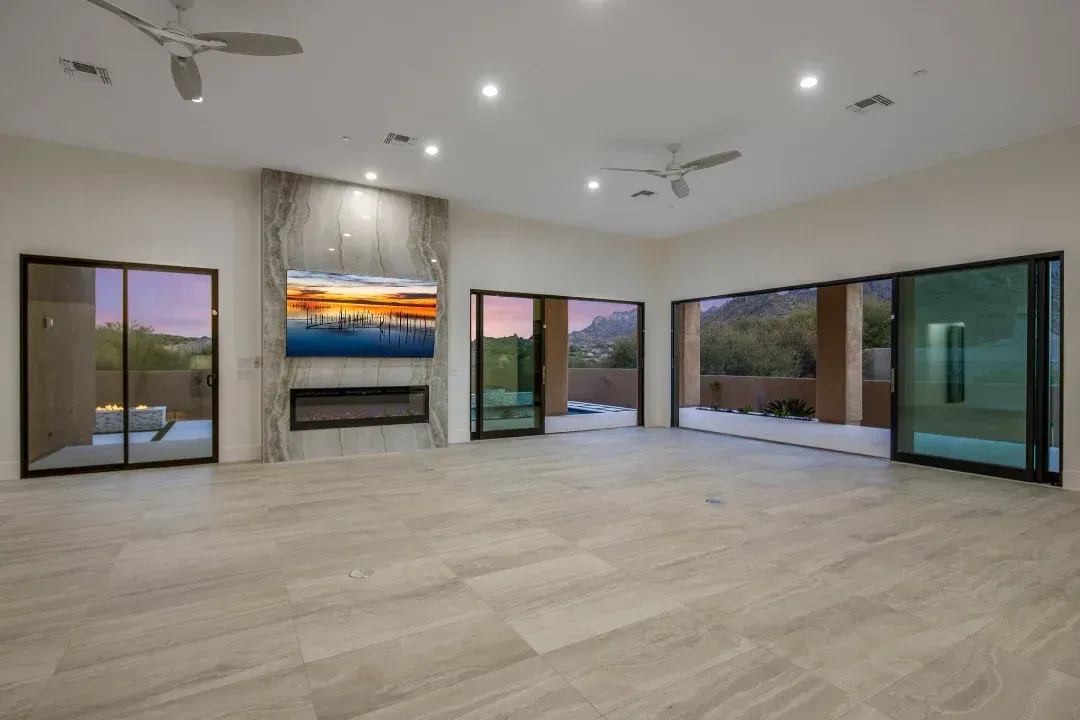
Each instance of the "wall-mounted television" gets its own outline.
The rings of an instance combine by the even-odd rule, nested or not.
[[[434,356],[437,298],[437,285],[434,281],[390,278],[296,270],[288,270],[287,276],[286,357],[319,357],[430,358]]]

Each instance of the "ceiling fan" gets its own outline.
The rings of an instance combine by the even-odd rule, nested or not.
[[[175,86],[183,99],[199,102],[202,98],[202,79],[194,55],[210,50],[236,54],[258,56],[276,56],[300,54],[304,51],[298,39],[284,36],[241,32],[224,32],[192,33],[183,23],[183,13],[194,5],[194,0],[168,0],[177,9],[177,19],[160,28],[105,0],[87,0],[92,3],[120,17],[163,47],[171,56],[171,72]]]
[[[668,151],[672,154],[672,159],[663,170],[650,170],[606,167],[601,169],[609,171],[634,172],[643,173],[669,180],[675,196],[681,199],[686,197],[691,193],[684,176],[693,171],[714,167],[737,159],[743,155],[740,151],[734,150],[713,154],[683,165],[678,162],[676,158],[677,153],[682,149],[681,143],[674,143],[666,146]]]

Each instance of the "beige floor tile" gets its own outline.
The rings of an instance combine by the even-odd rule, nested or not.
[[[210,579],[174,587],[167,587],[103,598],[92,605],[78,629],[73,634],[57,671],[63,671],[149,653],[157,650],[228,635],[236,632],[289,621],[292,615],[280,573],[273,570]]]
[[[515,538],[440,554],[440,558],[460,577],[469,578],[532,564],[546,560],[575,554],[580,551],[562,538],[544,529],[539,532]]]
[[[538,608],[506,615],[508,623],[538,652],[544,653],[684,606],[651,584],[616,574],[580,583],[569,589],[559,591],[555,599]]]
[[[769,649],[805,669],[813,671],[819,676],[859,699],[866,699],[943,653],[963,639],[960,635],[933,627],[912,615],[902,613],[880,603],[862,598],[852,597],[838,604],[796,619],[780,630],[778,639],[768,644]]]
[[[1004,615],[973,636],[973,640],[992,645],[1039,662],[1049,667],[1080,678],[1080,604],[1070,598],[1064,588],[1040,585],[1033,585],[1006,606]]]
[[[780,570],[761,580],[746,584],[727,592],[711,595],[689,606],[711,621],[722,624],[757,642],[764,643],[777,639],[788,632],[794,620],[839,604],[851,595],[845,587],[830,584],[789,571]]]
[[[287,672],[303,666],[291,620],[257,626],[210,638],[159,649],[139,655],[130,655],[55,673],[48,683],[32,717],[36,720],[57,720],[76,717],[85,720],[111,718],[115,716],[146,717],[150,707],[184,701],[190,697],[262,676]]]
[[[541,659],[537,657],[405,701],[362,716],[366,720],[521,720],[595,720],[600,717],[599,713]]]
[[[442,627],[309,663],[307,669],[314,704],[321,720],[345,720],[517,664],[537,654],[502,620],[491,614],[483,617]]]
[[[842,716],[839,720],[893,720],[888,716],[869,705],[859,705],[854,708]]]
[[[928,718],[947,718],[979,720],[1060,720],[1077,717],[1080,706],[1080,680],[999,649],[965,640],[947,653],[927,664],[878,694],[866,703],[899,720],[914,720]]]
[[[721,626],[710,625],[704,618],[688,610],[683,609],[641,621],[559,649],[545,655],[545,659],[599,711],[605,713],[755,647],[750,641]]]
[[[26,720],[39,698],[49,678],[45,676],[0,685],[0,720]]]
[[[636,701],[606,714],[609,720],[744,720],[763,718],[774,720],[836,720],[856,704],[844,692],[764,649],[755,649],[738,655]]]
[[[357,580],[344,573],[308,581],[289,582],[287,588],[294,615],[294,621],[305,661],[309,662],[490,613],[491,609],[443,563],[433,556],[374,568],[374,575]]]
[[[468,585],[481,596],[488,605],[498,612],[513,614],[543,607],[554,602],[561,595],[574,592],[579,585],[595,581],[618,573],[617,569],[593,555],[586,553],[579,553],[467,579]]]

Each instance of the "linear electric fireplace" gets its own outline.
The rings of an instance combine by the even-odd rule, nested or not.
[[[290,390],[290,429],[294,431],[333,428],[394,424],[425,423],[429,421],[429,399],[427,386],[395,386],[389,387],[341,388],[295,388]]]

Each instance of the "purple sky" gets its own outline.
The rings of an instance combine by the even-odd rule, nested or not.
[[[515,334],[521,337],[527,337],[532,334],[533,316],[533,299],[493,296],[484,296],[484,331],[486,337],[508,337]],[[571,300],[568,303],[568,314],[569,328],[571,332],[585,328],[598,316],[608,317],[615,312],[637,309],[636,305],[606,302]]]
[[[128,271],[128,308],[129,322],[149,325],[161,333],[192,337],[210,336],[211,332],[211,279],[208,275],[135,270]],[[98,268],[96,272],[96,324],[122,321],[122,271],[115,269]]]

